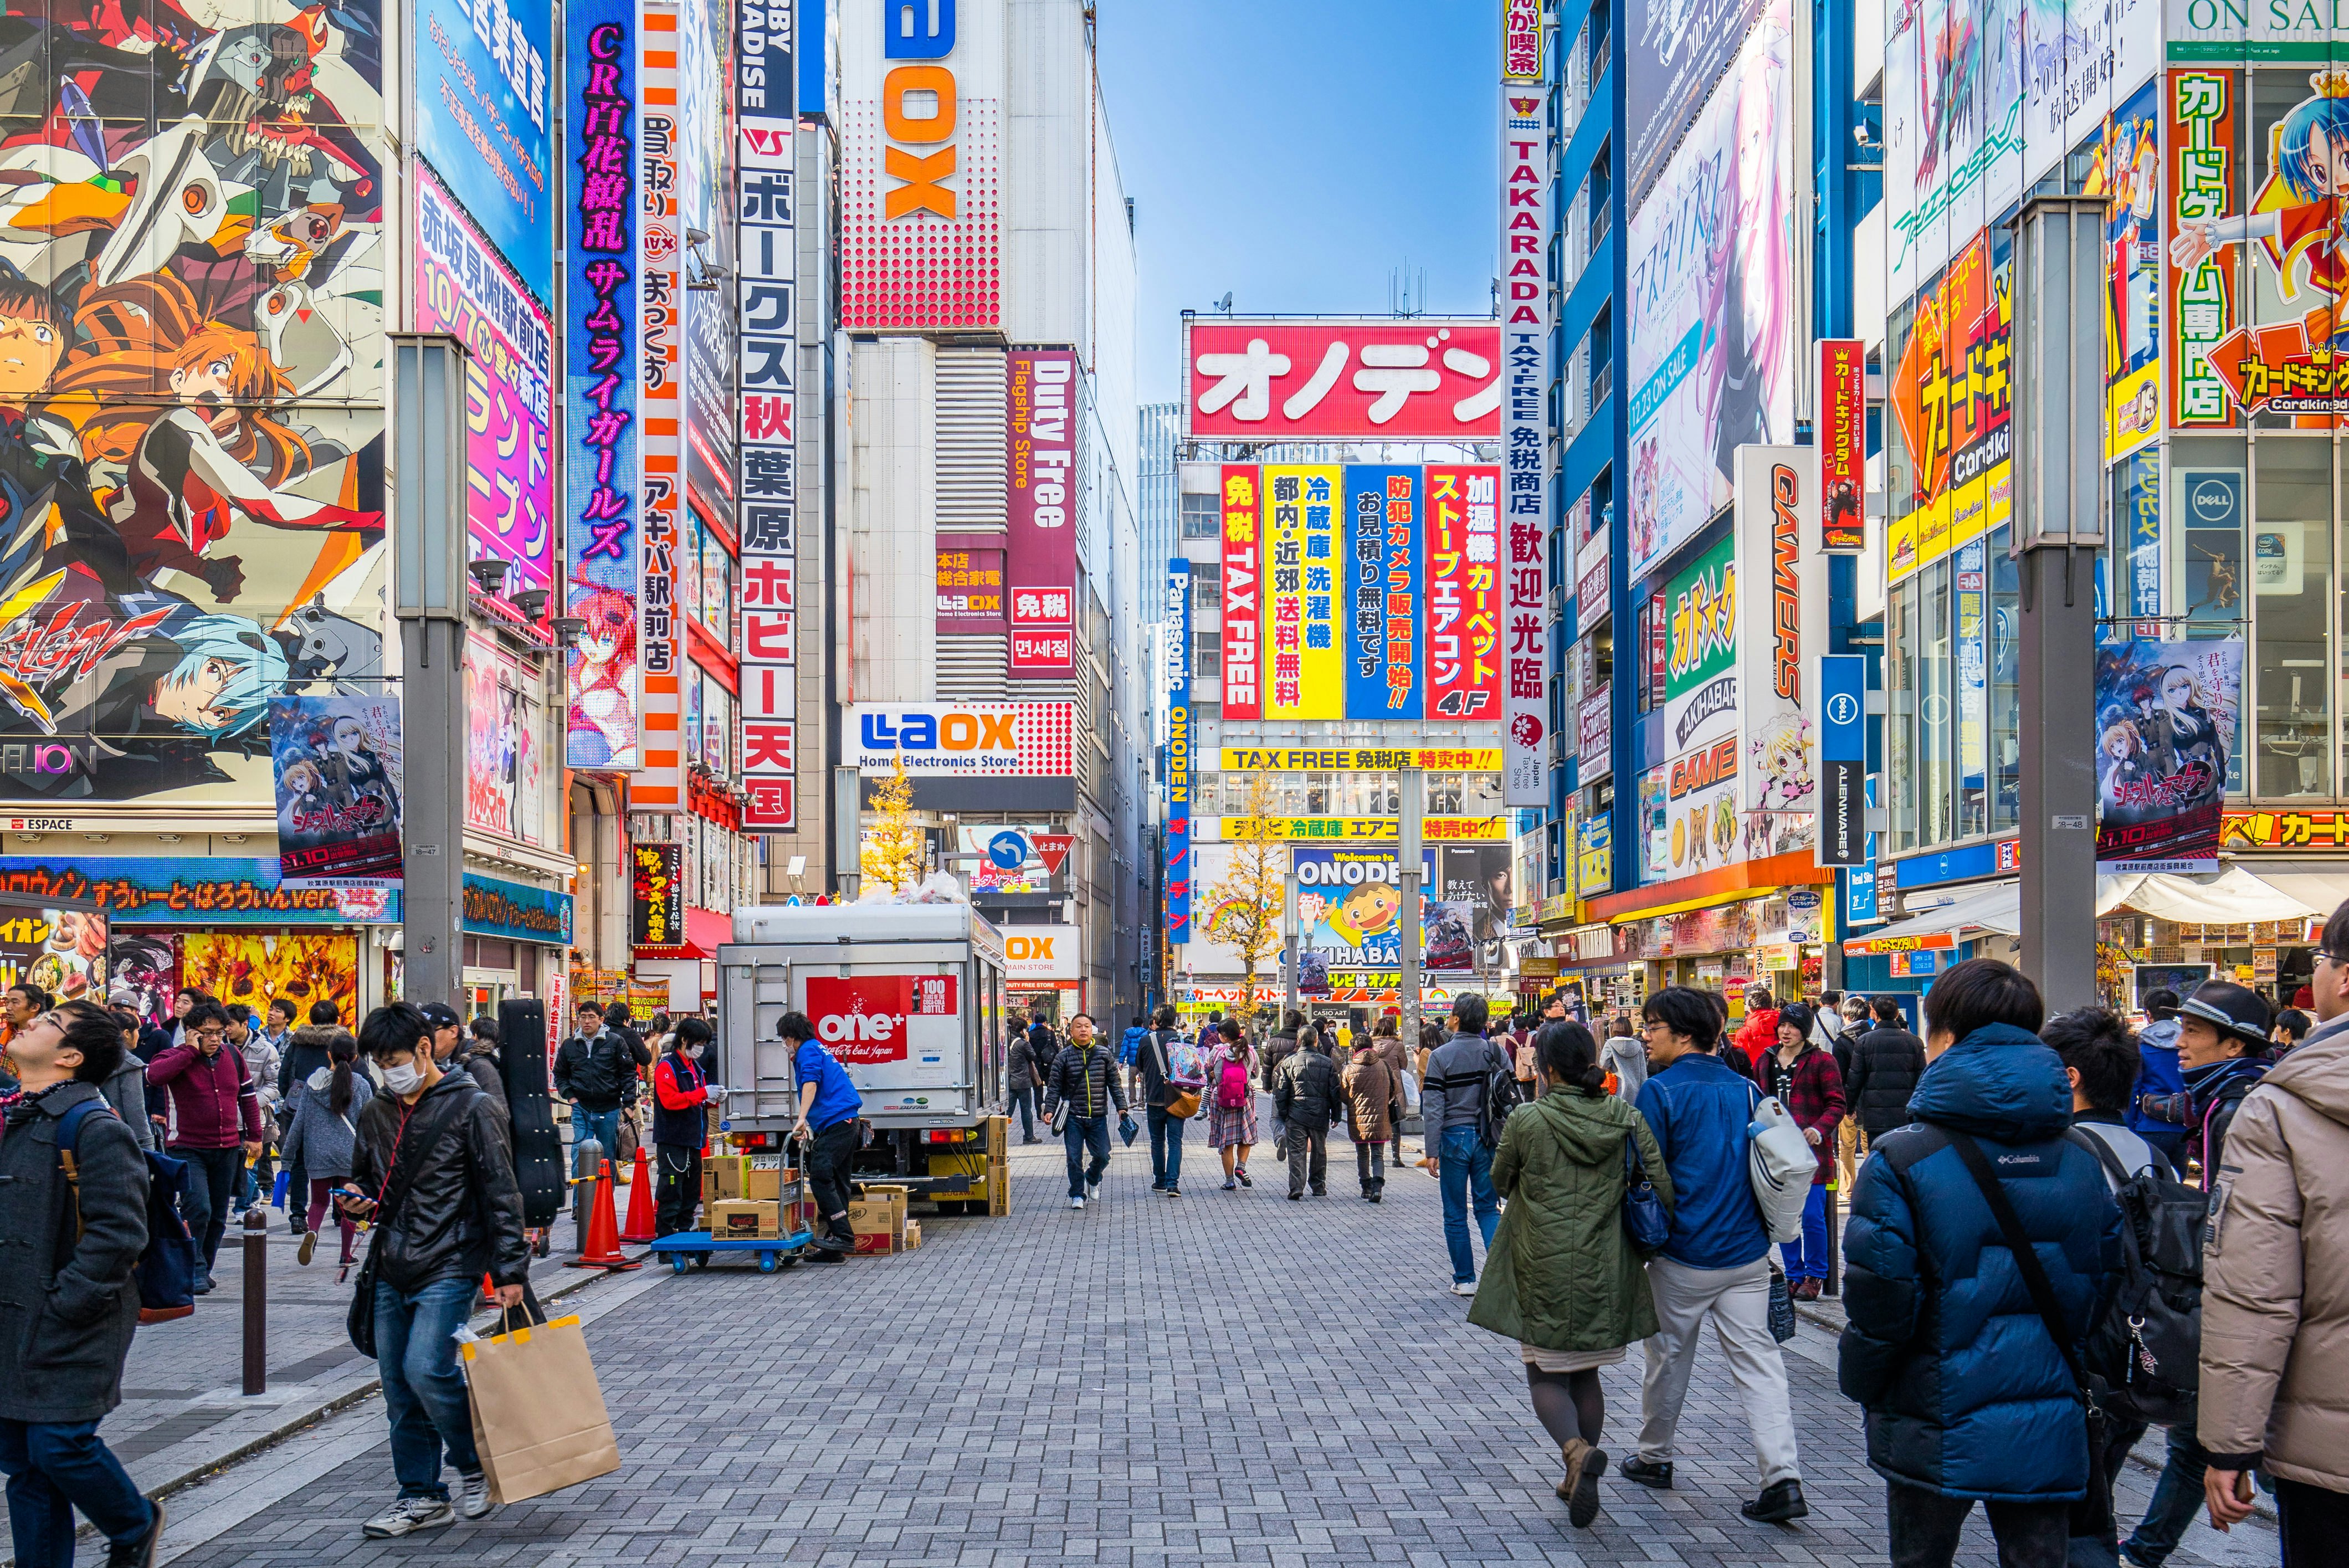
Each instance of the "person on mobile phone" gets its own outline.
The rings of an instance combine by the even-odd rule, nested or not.
[[[193,1289],[201,1295],[213,1289],[212,1270],[243,1176],[245,1160],[259,1157],[264,1136],[260,1099],[243,1051],[229,1046],[230,1019],[219,1003],[204,1000],[194,1004],[182,1021],[182,1042],[159,1054],[147,1069],[148,1085],[169,1094],[173,1131],[167,1152],[191,1167],[181,1213],[199,1241],[203,1265]]]

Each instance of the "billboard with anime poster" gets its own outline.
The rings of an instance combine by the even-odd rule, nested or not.
[[[2241,708],[2244,643],[2240,638],[2175,642],[2139,639],[2098,649],[2095,674],[2095,762],[2097,783],[2097,857],[2100,871],[2185,872],[2217,870],[2223,803]]]
[[[380,674],[383,542],[380,19],[373,6],[309,11],[56,7],[9,5],[11,68],[0,81],[0,308],[16,344],[0,375],[0,742],[2,796],[26,803],[264,804],[271,798],[267,699]]]
[[[345,1020],[357,1017],[359,937],[354,932],[297,933],[184,932],[180,938],[179,985],[204,990],[224,1003],[243,1002],[263,1016],[271,1002],[283,998],[295,1004],[297,1017],[307,1018],[309,1008],[319,1000],[332,1001]]]
[[[2084,192],[2106,197],[2106,289],[2104,313],[2108,409],[2106,459],[2114,461],[2158,436],[2161,427],[2160,347],[2162,331],[2163,268],[2159,235],[2162,166],[2159,149],[2159,80],[2147,81],[2104,120]]]
[[[402,760],[399,700],[396,697],[300,697],[272,700],[269,728],[274,763],[281,886],[398,885],[402,877],[400,795]]]
[[[463,659],[468,732],[466,826],[525,844],[540,844],[544,837],[545,788],[541,704],[519,661],[480,635],[469,636]]]

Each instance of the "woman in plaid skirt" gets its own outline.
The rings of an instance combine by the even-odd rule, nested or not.
[[[1237,1018],[1226,1017],[1217,1027],[1221,1039],[1210,1055],[1203,1097],[1206,1105],[1209,1146],[1219,1150],[1226,1176],[1223,1190],[1252,1186],[1247,1168],[1247,1158],[1258,1137],[1254,1075],[1256,1063]],[[1236,1063],[1237,1075],[1227,1075],[1226,1066]],[[1237,1106],[1226,1106],[1226,1100],[1237,1098]]]

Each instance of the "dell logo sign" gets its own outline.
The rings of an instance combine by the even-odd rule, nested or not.
[[[2229,524],[2236,520],[2238,511],[2236,484],[2232,478],[2209,477],[2195,482],[2189,493],[2192,514],[2197,522],[2212,525]]]

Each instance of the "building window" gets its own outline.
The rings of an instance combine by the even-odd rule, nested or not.
[[[1221,670],[1220,660],[1220,632],[1199,631],[1194,633],[1193,663],[1192,672],[1194,681],[1219,681]]]
[[[1186,540],[1204,540],[1218,538],[1219,516],[1218,499],[1215,494],[1185,493],[1179,498],[1183,537]]]

